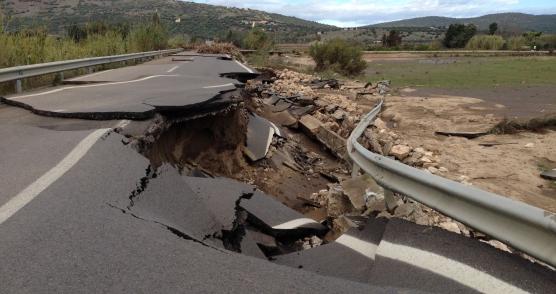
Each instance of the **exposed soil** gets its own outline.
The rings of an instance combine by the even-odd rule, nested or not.
[[[522,132],[511,135],[489,135],[471,140],[459,137],[447,137],[435,135],[435,131],[441,130],[458,131],[487,131],[502,119],[494,114],[499,108],[480,99],[454,96],[437,96],[433,99],[415,96],[405,96],[403,97],[387,97],[386,102],[386,109],[381,116],[387,123],[395,120],[395,124],[389,124],[411,146],[419,146],[432,151],[438,156],[440,164],[449,170],[443,176],[452,179],[470,183],[488,191],[507,196],[556,213],[556,188],[554,182],[542,179],[539,175],[541,171],[553,167],[556,162],[556,131],[548,130],[542,133]],[[486,147],[478,144],[491,142],[503,144],[490,147]]]
[[[142,152],[150,159],[152,165],[157,167],[164,163],[169,163],[181,168],[192,165],[219,175],[230,176],[243,170],[246,163],[242,152],[245,145],[247,124],[247,115],[244,108],[233,108],[227,111],[213,115],[209,115],[201,118],[177,123],[172,125],[161,133],[155,141]]]
[[[409,94],[401,90],[401,96],[413,96],[428,97],[432,98],[446,96],[460,96],[480,99],[486,101],[481,105],[477,105],[473,107],[483,107],[487,109],[498,116],[502,116],[510,118],[533,118],[553,113],[556,113],[556,86],[524,86],[522,87],[497,87],[485,89],[441,89],[417,88]]]

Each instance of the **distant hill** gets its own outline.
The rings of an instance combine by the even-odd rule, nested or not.
[[[478,26],[479,30],[487,30],[489,25],[494,22],[498,23],[500,30],[511,32],[523,31],[538,31],[546,33],[556,33],[556,15],[534,15],[519,13],[502,13],[498,14],[493,14],[472,18],[454,18],[433,16],[416,18],[404,20],[383,23],[367,26],[368,28],[377,27],[382,28],[405,27],[445,27],[455,23],[472,23]]]
[[[335,30],[335,27],[287,16],[248,9],[233,8],[173,0],[47,0],[43,1],[25,0],[0,0],[0,7],[5,15],[12,16],[11,28],[15,29],[32,26],[41,25],[47,26],[52,33],[63,33],[66,27],[74,23],[80,24],[92,21],[100,20],[110,23],[130,22],[135,23],[149,19],[156,10],[162,19],[173,33],[186,33],[192,36],[211,38],[224,35],[228,30],[247,31],[251,29],[253,22],[269,31],[276,32],[276,35],[289,41],[321,31]]]

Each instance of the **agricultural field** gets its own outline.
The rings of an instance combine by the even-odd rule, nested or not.
[[[556,80],[556,57],[545,56],[541,57],[485,57],[423,58],[388,60],[371,60],[365,74],[370,80],[389,79],[398,87],[418,87],[460,89],[465,88],[485,88],[505,86],[531,86],[554,85]]]

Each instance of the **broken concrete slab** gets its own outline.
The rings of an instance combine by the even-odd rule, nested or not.
[[[266,114],[268,118],[282,126],[286,127],[295,128],[297,127],[298,120],[294,117],[293,117],[287,110],[279,112]]]
[[[273,136],[275,132],[274,128],[270,122],[263,118],[259,116],[254,114],[249,114],[249,121],[246,134],[247,138],[246,147],[244,150],[244,152],[249,159],[253,161],[257,161],[265,157],[268,152]]]
[[[327,210],[328,216],[337,217],[343,215],[347,213],[351,213],[354,209],[354,208],[350,200],[344,193],[342,189],[341,185],[333,184],[334,185],[329,185],[329,189],[327,197]]]
[[[337,120],[341,120],[345,119],[345,118],[350,115],[345,111],[340,109],[337,109],[332,115],[333,118]]]
[[[371,176],[367,174],[364,174],[359,176],[342,181],[341,184],[344,194],[346,194],[355,208],[360,211],[363,211],[366,207],[367,199],[372,197],[376,197],[376,195],[384,195],[384,189],[378,185]]]
[[[346,140],[334,132],[331,131],[321,125],[318,130],[316,137],[319,141],[325,145],[330,151],[338,157],[344,159],[346,155]]]
[[[313,105],[306,105],[308,106],[300,107],[291,107],[289,111],[290,111],[291,114],[295,116],[300,117],[307,114],[312,112],[315,108],[315,106]]]
[[[273,262],[279,264],[332,277],[336,277],[352,281],[367,283],[369,282],[369,276],[374,263],[375,253],[387,223],[387,219],[372,219],[361,229],[353,228],[333,242],[310,249],[279,256],[275,256]]]
[[[318,131],[322,124],[318,119],[311,115],[303,115],[299,121],[301,129],[309,136],[315,138]]]

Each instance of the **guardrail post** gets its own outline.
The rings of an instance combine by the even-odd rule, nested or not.
[[[91,74],[93,73],[93,67],[89,67],[88,69],[88,73]]]
[[[19,78],[17,81],[16,79],[15,87],[16,93],[22,93],[22,82]]]
[[[355,163],[353,163],[352,172],[351,174],[352,178],[357,177],[360,171],[360,167]]]
[[[59,72],[58,75],[59,80],[61,83],[64,79],[64,73],[63,72]]]

